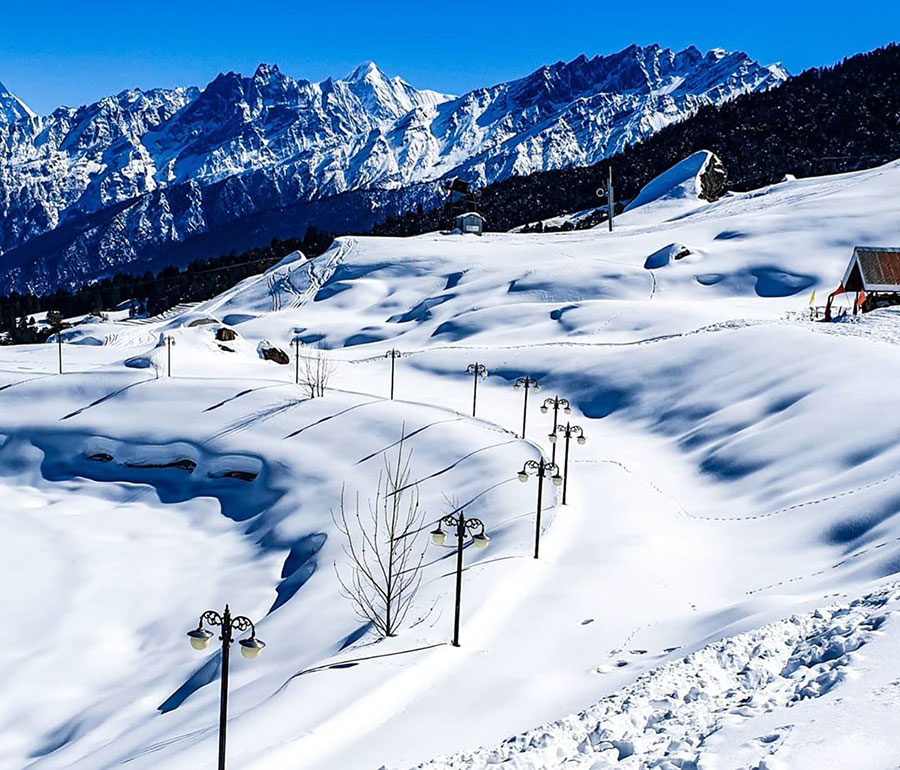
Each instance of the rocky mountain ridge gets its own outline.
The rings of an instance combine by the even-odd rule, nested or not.
[[[204,248],[222,249],[225,231],[235,235],[240,249],[269,241],[268,228],[282,228],[276,235],[300,235],[310,221],[326,229],[357,229],[436,197],[435,179],[460,174],[478,185],[536,171],[594,163],[707,105],[780,84],[788,75],[778,66],[763,67],[742,53],[715,49],[704,54],[692,47],[679,52],[654,45],[544,66],[525,77],[455,97],[413,87],[398,77],[389,78],[370,61],[343,78],[316,83],[288,76],[273,65],[261,64],[251,77],[222,73],[204,88],[129,90],[79,108],[61,107],[48,116],[38,116],[0,87],[0,262],[4,267],[0,289],[45,292],[60,286],[75,286],[118,271],[140,271],[194,257]]]

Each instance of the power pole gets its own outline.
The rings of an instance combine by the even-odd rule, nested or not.
[[[608,218],[609,233],[613,231],[614,202],[613,181],[613,171],[611,163],[608,171],[607,194]]]
[[[606,182],[596,189],[596,194],[601,200],[605,197],[606,201],[608,224],[609,231],[613,232],[614,203],[613,172],[611,163],[608,169],[608,177]]]
[[[295,384],[299,384],[299,352],[301,341],[301,337],[298,335],[292,339],[292,343],[294,347],[295,359]]]

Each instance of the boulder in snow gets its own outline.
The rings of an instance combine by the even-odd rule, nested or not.
[[[668,265],[673,261],[679,260],[692,253],[690,249],[683,245],[678,243],[672,243],[658,250],[646,258],[644,265],[644,269],[654,269],[664,267]]]
[[[626,213],[653,203],[655,207],[685,208],[700,201],[715,201],[725,193],[726,172],[721,160],[710,151],[702,150],[686,158],[656,177],[643,187],[638,195],[626,208]]]
[[[273,345],[264,339],[258,344],[257,349],[259,355],[262,359],[272,361],[278,364],[285,365],[290,364],[290,359],[287,353],[283,350]]]

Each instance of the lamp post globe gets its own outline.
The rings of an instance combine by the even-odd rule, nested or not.
[[[254,637],[250,637],[252,638],[240,640],[241,653],[244,658],[251,660],[257,658],[265,646],[265,642],[259,640]]]
[[[198,628],[187,633],[192,647],[196,650],[201,651],[207,649],[212,635],[213,634],[199,626]]]

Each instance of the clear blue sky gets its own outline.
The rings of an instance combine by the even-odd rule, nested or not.
[[[278,64],[285,73],[314,80],[344,75],[362,61],[372,59],[390,75],[399,74],[414,85],[455,93],[520,76],[547,62],[616,51],[633,42],[681,48],[693,44],[704,50],[713,47],[744,50],[765,64],[780,60],[793,74],[813,65],[831,64],[845,56],[900,39],[900,4],[899,0],[813,1],[724,0],[712,2],[639,0],[635,2],[563,2],[523,0],[516,2],[395,2],[388,4],[339,0],[298,3],[196,0],[143,2],[108,0],[82,2],[18,0],[5,4],[0,21],[0,81],[37,111],[45,114],[60,104],[79,105],[126,88],[205,84],[221,71],[252,72],[260,61]]]

